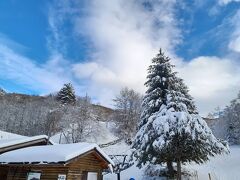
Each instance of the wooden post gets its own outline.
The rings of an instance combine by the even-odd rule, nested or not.
[[[209,172],[208,174],[209,178],[209,180],[211,180],[211,176]]]

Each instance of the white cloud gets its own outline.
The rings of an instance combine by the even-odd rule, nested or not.
[[[144,1],[126,1],[122,0],[110,1],[98,1],[96,0],[88,2],[86,16],[77,18],[75,31],[81,35],[87,36],[93,44],[96,51],[92,53],[89,62],[75,64],[73,68],[76,76],[80,79],[88,77],[90,82],[89,89],[91,93],[99,98],[99,100],[105,104],[111,103],[111,99],[118,91],[122,86],[128,86],[136,89],[141,92],[144,92],[144,83],[146,75],[146,71],[151,59],[156,53],[160,47],[171,53],[176,44],[180,42],[180,33],[178,28],[176,28],[176,22],[174,19],[174,9],[175,1],[154,1],[144,7],[142,3]]]
[[[240,69],[239,65],[235,62],[228,59],[221,59],[217,57],[206,57],[202,56],[192,60],[188,63],[184,63],[177,68],[180,72],[180,76],[184,79],[186,83],[189,87],[191,94],[195,99],[199,108],[198,108],[202,114],[206,114],[211,110],[218,106],[224,106],[229,103],[230,100],[235,97],[239,89],[240,79]]]

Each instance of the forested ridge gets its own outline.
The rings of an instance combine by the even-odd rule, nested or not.
[[[41,96],[35,95],[30,95],[14,93],[7,93],[1,90],[0,97],[0,129],[6,131],[23,135],[30,136],[42,134],[49,134],[49,124],[50,118],[53,122],[53,117],[49,116],[55,116],[55,121],[58,121],[56,127],[52,127],[53,131],[61,131],[61,128],[68,128],[67,123],[77,115],[85,105],[87,113],[83,111],[81,116],[87,119],[89,118],[103,121],[107,121],[113,113],[115,111],[110,108],[95,104],[91,104],[90,100],[86,97],[78,97],[77,101],[75,106],[62,106],[56,99],[56,95]],[[77,107],[79,111],[75,110]]]

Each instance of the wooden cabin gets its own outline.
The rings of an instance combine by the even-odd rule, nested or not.
[[[104,169],[108,169],[114,165],[112,161],[96,144],[86,143],[76,143],[74,144],[64,144],[41,146],[37,146],[20,149],[8,152],[0,155],[0,179],[3,180],[102,180],[102,172]]]
[[[49,140],[48,141],[48,136],[44,135],[41,135],[37,136],[30,137],[22,136],[18,136],[14,138],[6,139],[0,139],[0,154],[10,151],[27,147],[34,146],[47,145],[51,145],[54,143]]]

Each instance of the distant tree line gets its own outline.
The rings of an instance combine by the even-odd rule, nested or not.
[[[226,107],[222,109],[218,107],[211,113],[209,113],[208,118],[212,119],[211,122],[212,122],[211,127],[212,128],[215,135],[220,138],[227,140],[229,143],[230,144],[240,144],[240,92],[239,92],[236,98],[233,99]]]

